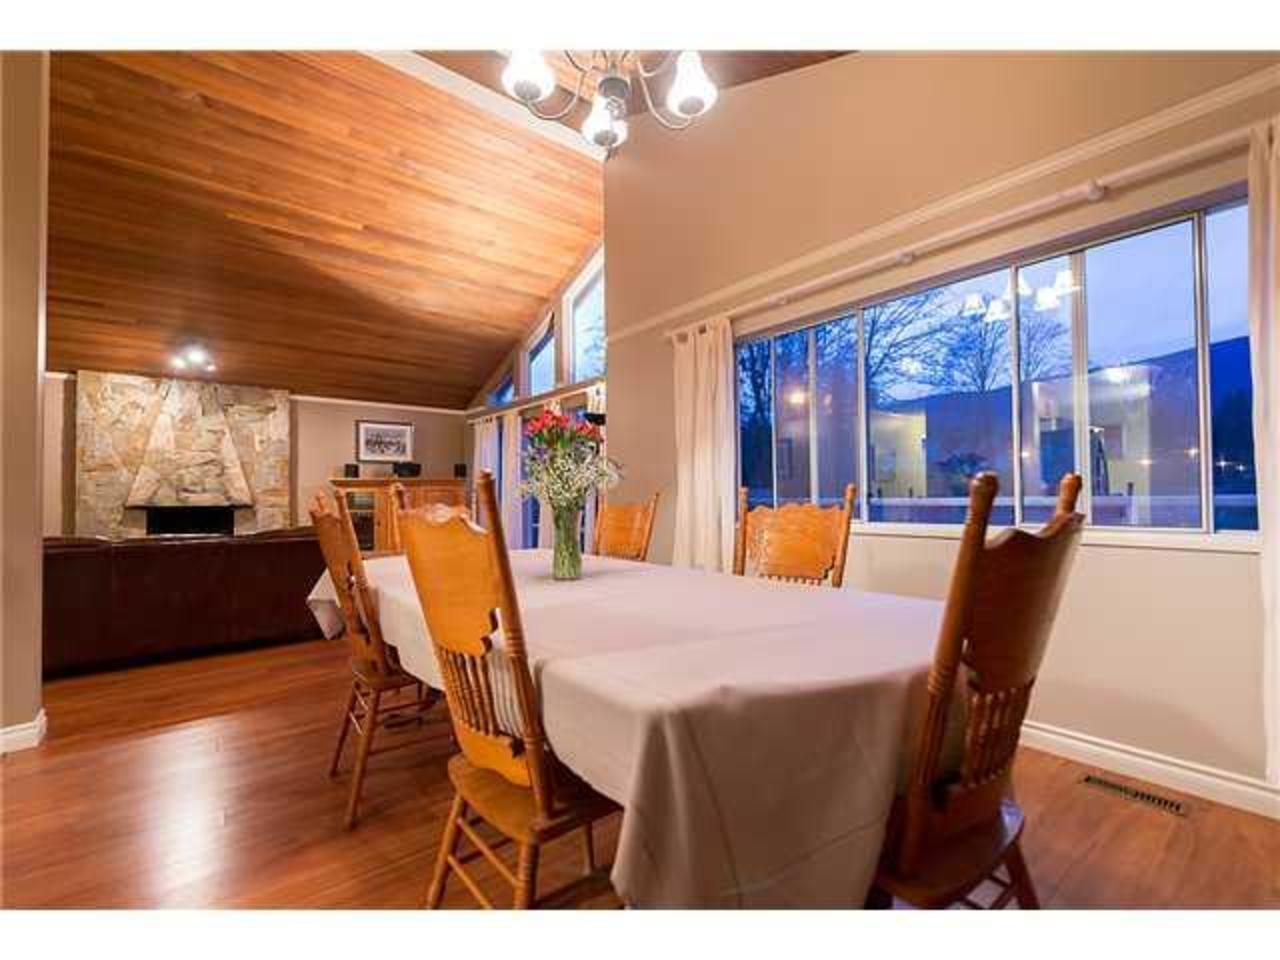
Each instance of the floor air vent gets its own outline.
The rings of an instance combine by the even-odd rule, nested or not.
[[[1138,789],[1094,775],[1085,775],[1080,782],[1086,785],[1108,791],[1123,798],[1144,804],[1174,815],[1184,817],[1188,815],[1187,806],[1182,802],[1147,791]]]

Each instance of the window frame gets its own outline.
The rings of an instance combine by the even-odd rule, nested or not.
[[[603,248],[600,255],[596,256],[566,289],[561,312],[566,321],[562,324],[564,344],[566,383],[572,384],[604,377],[607,372],[607,315],[603,307],[601,315],[603,322],[606,346],[603,371],[591,376],[581,376],[576,365],[577,330],[576,317],[578,304],[594,286],[605,284]]]
[[[1207,300],[1207,272],[1206,218],[1212,214],[1249,203],[1243,183],[1116,224],[1105,225],[956,270],[951,270],[735,337],[734,437],[738,485],[742,483],[742,459],[737,382],[737,349],[746,344],[766,339],[770,345],[770,376],[776,410],[775,338],[802,330],[809,330],[810,394],[816,389],[813,346],[818,326],[852,316],[857,330],[858,400],[857,512],[850,524],[863,534],[958,539],[964,524],[871,520],[868,485],[870,430],[865,369],[865,310],[900,298],[1000,270],[1007,270],[1015,292],[1020,270],[1053,258],[1068,258],[1080,289],[1071,309],[1071,336],[1076,468],[1084,481],[1078,508],[1086,517],[1085,542],[1128,547],[1149,546],[1251,553],[1259,550],[1259,531],[1233,528],[1217,529],[1214,505],[1210,351],[1212,343]],[[1092,522],[1091,469],[1087,445],[1089,411],[1085,250],[1187,221],[1192,226],[1195,366],[1197,373],[1196,409],[1198,418],[1200,523],[1198,527],[1094,526]],[[1012,427],[1013,527],[1038,530],[1040,522],[1024,520],[1021,459],[1022,376],[1020,350],[1021,322],[1019,296],[1011,297],[1010,342]],[[776,411],[770,418],[773,448],[773,503],[777,506]]]
[[[534,397],[554,391],[560,387],[559,367],[557,360],[556,313],[552,311],[526,340],[522,352],[524,376],[527,397]],[[537,391],[533,388],[532,377],[534,356],[544,349],[550,349],[552,377],[552,385],[545,390]]]

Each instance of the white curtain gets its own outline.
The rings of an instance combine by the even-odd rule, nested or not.
[[[498,424],[495,418],[489,417],[476,422],[474,426],[474,439],[472,472],[473,478],[478,479],[481,472],[487,470],[497,478],[500,453],[498,443]]]
[[[1280,319],[1280,117],[1252,130],[1249,160],[1249,309],[1252,373],[1254,392],[1253,421],[1261,550],[1260,568],[1264,613],[1263,689],[1267,748],[1267,779],[1280,784],[1280,608],[1280,463],[1280,329],[1276,329]]]
[[[717,317],[674,339],[675,428],[677,489],[675,533],[673,564],[722,572],[731,569],[734,534],[735,495],[734,378],[732,331],[728,317]]]
[[[523,424],[518,412],[513,411],[503,415],[502,436],[502,457],[503,469],[501,499],[502,522],[508,548],[515,549],[523,547],[522,499],[519,490],[522,472],[522,454]]]
[[[589,551],[594,541],[594,528],[599,506],[599,494],[594,490],[588,497],[584,512],[583,524],[584,532],[584,542]],[[604,382],[599,382],[588,388],[586,395],[586,412],[591,413],[605,413],[606,403],[606,388]],[[604,448],[607,455],[607,431]]]
[[[547,549],[554,548],[554,518],[550,504],[544,499],[539,499],[539,524],[536,544],[526,545]],[[559,401],[554,399],[545,404],[544,409],[550,409],[557,413],[561,412]]]

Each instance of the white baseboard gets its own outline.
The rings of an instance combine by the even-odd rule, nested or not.
[[[0,754],[4,754],[38,746],[44,738],[47,728],[47,720],[45,710],[41,708],[34,720],[26,723],[0,728]]]
[[[1191,762],[1042,723],[1028,720],[1024,722],[1021,744],[1070,759],[1276,819],[1280,819],[1280,785],[1270,784],[1261,779]]]

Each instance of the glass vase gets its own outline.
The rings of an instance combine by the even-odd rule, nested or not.
[[[553,510],[554,516],[553,580],[575,580],[580,579],[582,572],[582,557],[579,537],[581,509],[557,508]]]

